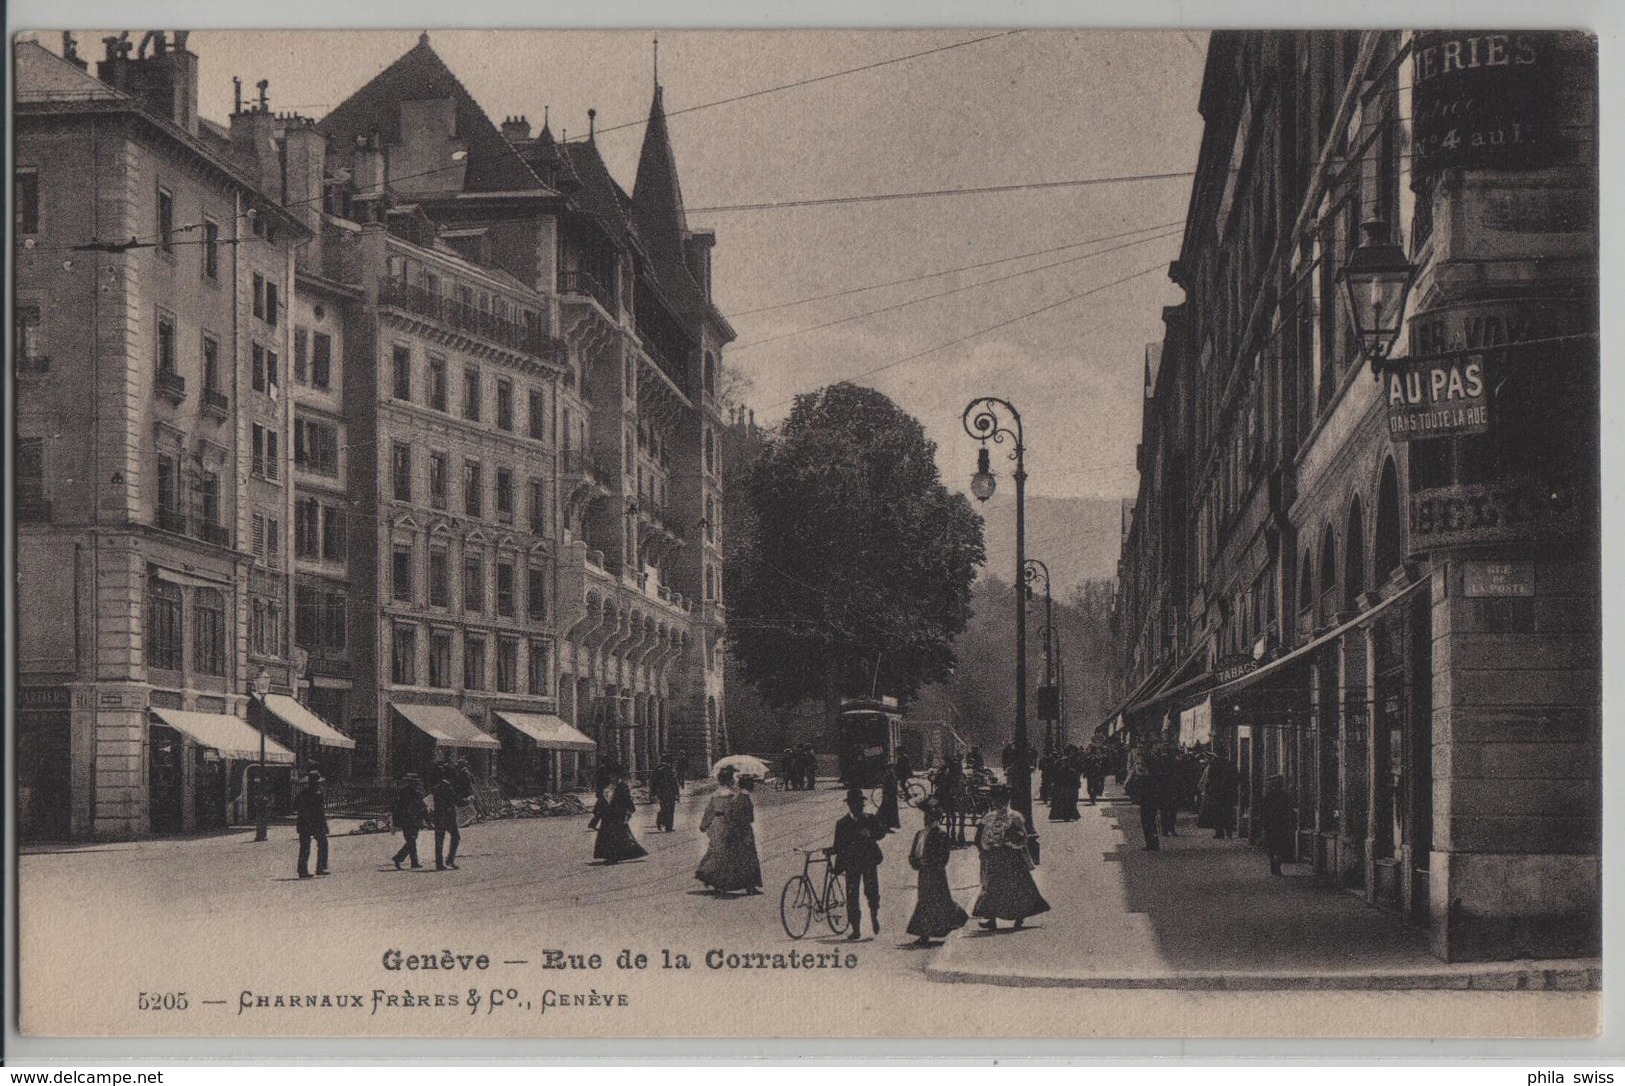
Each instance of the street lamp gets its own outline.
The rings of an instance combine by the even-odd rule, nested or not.
[[[1375,376],[1380,376],[1383,361],[1387,358],[1401,330],[1406,300],[1417,270],[1407,258],[1402,248],[1392,241],[1387,223],[1374,219],[1363,224],[1363,238],[1337,276],[1344,289],[1356,338]]]
[[[996,397],[980,397],[967,404],[962,415],[962,424],[968,435],[981,442],[977,471],[971,481],[972,494],[980,501],[986,502],[996,490],[996,479],[991,471],[988,441],[1001,445],[1008,439],[1014,444],[1010,457],[1015,463],[1016,509],[1016,663],[1015,686],[1016,712],[1015,730],[1016,762],[1015,780],[1010,781],[1013,804],[1027,822],[1029,833],[1029,850],[1035,864],[1040,856],[1033,820],[1031,782],[1031,762],[1026,719],[1026,606],[1021,586],[1025,583],[1025,495],[1024,438],[1021,416],[1011,403]]]
[[[255,842],[264,842],[268,840],[268,817],[265,781],[266,772],[267,745],[265,711],[265,699],[272,687],[268,670],[262,666],[256,674],[253,684],[254,699],[250,704],[251,710],[257,700],[260,748],[255,785],[256,829]]]
[[[1033,598],[1033,583],[1041,574],[1043,581],[1045,604],[1044,647],[1045,655],[1045,678],[1039,702],[1039,715],[1045,722],[1044,752],[1051,755],[1054,751],[1055,701],[1055,688],[1053,614],[1050,574],[1045,563],[1037,558],[1028,558],[1023,565],[1024,591],[1029,601]]]

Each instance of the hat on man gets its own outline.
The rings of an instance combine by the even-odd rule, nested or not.
[[[863,805],[866,801],[866,797],[864,792],[861,788],[853,787],[848,789],[846,796],[846,801],[849,806],[856,805]]]

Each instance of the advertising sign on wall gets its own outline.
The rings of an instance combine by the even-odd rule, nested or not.
[[[1554,142],[1549,92],[1560,41],[1554,33],[1451,30],[1418,33],[1413,44],[1415,173],[1419,178],[1441,169],[1456,167],[1529,168],[1540,165]]]
[[[1442,360],[1428,361],[1395,360],[1385,374],[1389,431],[1394,441],[1451,436],[1485,432],[1489,429],[1489,401],[1483,356],[1472,355]]]
[[[1544,538],[1574,530],[1581,520],[1573,489],[1544,485],[1536,479],[1512,478],[1486,484],[1457,484],[1418,490],[1410,497],[1409,520],[1409,543],[1411,554],[1425,552],[1432,548]]]

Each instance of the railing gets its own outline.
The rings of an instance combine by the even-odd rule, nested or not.
[[[186,519],[185,514],[177,510],[162,508],[157,509],[155,524],[160,530],[181,535],[186,535]]]
[[[616,308],[612,291],[607,286],[590,273],[579,270],[560,270],[559,275],[559,293],[584,295],[595,299],[607,312],[614,313]]]
[[[185,379],[178,374],[168,371],[159,371],[156,380],[156,389],[159,394],[177,403],[181,402],[185,396]]]
[[[19,523],[34,523],[49,522],[52,518],[52,501],[40,497],[18,497],[16,505],[16,518]]]
[[[230,530],[225,526],[199,519],[194,522],[194,533],[196,537],[206,542],[221,546],[229,546],[231,538]]]
[[[229,412],[229,399],[225,394],[215,389],[207,388],[203,391],[202,403],[205,411],[213,411],[223,415]]]
[[[386,277],[379,280],[378,305],[402,309],[497,343],[541,357],[552,357],[560,350],[560,342],[547,334],[543,327],[516,323],[401,280]]]
[[[564,474],[568,475],[584,476],[607,482],[612,476],[600,455],[589,450],[581,449],[569,449],[563,453]]]

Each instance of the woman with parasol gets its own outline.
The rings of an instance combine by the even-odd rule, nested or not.
[[[762,878],[754,831],[754,804],[750,794],[755,782],[767,769],[759,760],[741,756],[721,760],[713,769],[720,787],[711,798],[701,819],[700,830],[708,836],[708,848],[695,873],[697,879],[718,893],[743,891],[747,894],[760,894]]]

